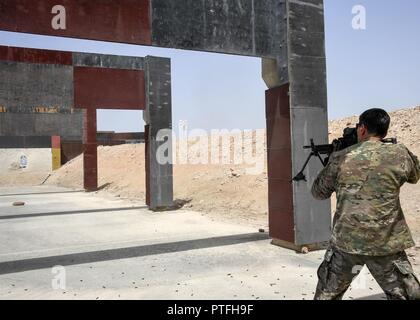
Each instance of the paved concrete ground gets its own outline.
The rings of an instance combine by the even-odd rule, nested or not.
[[[142,203],[131,202],[102,195],[75,192],[64,188],[35,187],[31,188],[0,188],[0,299],[213,299],[311,299],[316,285],[316,270],[322,259],[324,252],[318,252],[302,255],[271,245],[267,235],[259,233],[252,228],[216,222],[195,212],[181,211],[155,213],[148,211]],[[374,281],[368,274],[364,288],[354,288],[346,295],[347,299],[364,297],[382,299],[383,295]],[[22,201],[27,204],[22,207],[12,207],[14,201]],[[56,265],[64,268],[52,269]]]

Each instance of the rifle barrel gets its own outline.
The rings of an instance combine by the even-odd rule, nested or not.
[[[320,145],[308,146],[304,146],[304,149],[312,149],[312,151],[321,154],[331,154],[334,150],[334,148],[332,144],[327,144],[329,145]]]

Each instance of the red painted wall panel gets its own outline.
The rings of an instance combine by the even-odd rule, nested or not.
[[[97,111],[93,109],[84,110],[84,136],[83,140],[84,146],[84,159],[83,163],[84,167],[84,187],[86,191],[96,191],[98,187],[98,172],[97,149],[97,143],[96,139],[97,127]]]
[[[275,239],[282,240],[293,244],[295,241],[295,230],[293,202],[292,168],[291,136],[289,83],[266,91],[267,142],[268,150],[269,210],[270,236]]]
[[[83,67],[74,67],[74,90],[75,108],[82,108],[111,109],[140,110],[144,110],[146,105],[145,88],[145,82],[144,71],[133,70],[110,69]]]
[[[0,30],[68,37],[149,45],[151,45],[150,0],[59,0],[0,0]],[[55,16],[52,12],[52,8],[57,5],[63,5],[66,10],[66,30],[54,30],[52,26],[52,20]]]
[[[72,57],[72,53],[68,52],[46,50],[42,50],[25,48],[18,48],[14,47],[0,46],[0,60],[6,61],[21,62],[28,63],[51,64],[68,65],[72,65],[73,61]]]

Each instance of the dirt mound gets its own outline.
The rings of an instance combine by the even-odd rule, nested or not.
[[[255,151],[255,142],[249,139],[244,142],[246,153],[257,153],[263,160],[264,165],[259,175],[247,175],[247,165],[236,165],[231,161],[226,164],[201,164],[197,165],[185,164],[175,164],[174,169],[174,188],[175,198],[185,204],[185,208],[189,208],[209,215],[215,219],[233,221],[261,228],[267,228],[268,197],[265,147]],[[112,147],[98,147],[98,156],[99,185],[104,187],[100,192],[108,192],[118,197],[145,200],[145,167],[144,160],[145,154],[144,145],[123,145]],[[392,122],[389,136],[397,138],[415,153],[420,156],[420,107],[391,112]],[[80,156],[52,174],[45,184],[55,185],[80,189],[83,185],[82,167],[84,157]],[[402,191],[402,204],[414,233],[420,238],[420,222],[418,218],[420,207],[418,199],[420,195],[420,185],[408,185]],[[341,136],[343,128],[354,125],[358,122],[357,116],[329,122],[330,140]],[[34,176],[27,182],[24,174],[10,173],[14,176],[0,176],[0,185],[21,184],[34,184]],[[40,183],[45,178],[45,174],[36,181]],[[190,159],[194,157],[193,151],[190,155]],[[190,141],[190,145],[195,145],[194,141]]]
[[[420,147],[420,107],[415,107],[415,108],[399,110],[391,113],[391,124],[388,137],[397,138],[399,142],[404,144],[412,151],[419,155]],[[350,126],[354,127],[358,122],[358,116],[354,116],[338,120],[329,121],[329,128],[330,138],[333,139],[340,137],[344,128]]]
[[[214,216],[218,219],[234,220],[239,223],[251,224],[257,227],[267,228],[267,174],[265,168],[261,174],[255,175],[247,174],[245,166],[231,163],[226,165],[174,165],[174,186],[175,198],[184,203],[186,208],[190,208]],[[99,185],[104,186],[104,190],[119,197],[145,199],[144,145],[123,145],[114,147],[98,147]],[[395,137],[417,154],[420,154],[420,107],[410,109],[391,112],[392,122],[389,137]],[[79,157],[56,172],[51,176],[47,183],[60,186],[82,188],[82,172],[83,158]],[[415,221],[420,209],[418,199],[420,195],[420,186],[415,186],[405,186],[402,193],[402,203],[414,232],[420,235],[420,222]],[[329,122],[330,140],[339,137],[346,126],[353,126],[359,121],[357,116]],[[260,151],[265,158],[265,148]]]

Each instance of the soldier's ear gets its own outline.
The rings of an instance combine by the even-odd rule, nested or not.
[[[367,125],[362,124],[359,129],[359,138],[361,141],[365,139],[369,136],[369,132],[367,127],[365,126]]]

